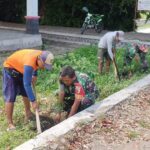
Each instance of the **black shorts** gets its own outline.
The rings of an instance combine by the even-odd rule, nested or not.
[[[104,60],[104,58],[107,60],[111,60],[109,55],[107,49],[101,48],[99,48],[98,54],[98,58],[102,60]]]

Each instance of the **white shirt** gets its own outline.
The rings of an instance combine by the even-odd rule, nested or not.
[[[116,36],[117,31],[113,31],[115,32],[109,32],[104,35],[100,40],[98,44],[98,48],[103,48],[108,50],[108,53],[111,59],[113,60],[113,57],[112,48],[115,48],[116,46],[115,38]]]

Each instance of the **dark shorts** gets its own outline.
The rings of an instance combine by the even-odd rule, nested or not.
[[[99,48],[98,53],[98,58],[102,60],[103,62],[104,60],[104,58],[108,60],[111,60],[108,53],[107,49],[101,48]]]
[[[15,102],[16,98],[17,95],[21,95],[25,97],[27,97],[27,95],[24,88],[23,81],[23,77],[21,76],[16,77],[12,77],[6,69],[4,67],[3,72],[3,82],[2,86],[3,94],[5,102]]]
[[[86,98],[81,101],[79,106],[77,112],[79,112],[85,109],[94,104],[95,103],[91,100]],[[64,111],[67,111],[69,113],[74,102],[74,99],[71,99],[71,97],[65,97],[64,102]]]
[[[79,108],[79,111],[81,111],[89,107],[95,103],[96,102],[87,98],[84,98],[81,102],[81,104]]]

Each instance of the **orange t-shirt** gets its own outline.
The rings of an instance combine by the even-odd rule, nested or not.
[[[24,65],[27,65],[33,67],[34,70],[37,70],[38,68],[37,64],[36,63],[37,58],[40,54],[41,56],[42,51],[38,50],[28,49],[25,49],[17,51],[10,56],[6,59],[3,65],[4,67],[13,68],[17,70],[18,71],[23,74],[24,72]]]

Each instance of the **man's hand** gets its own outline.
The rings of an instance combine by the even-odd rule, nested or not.
[[[54,119],[56,123],[60,123],[61,119],[61,113],[60,113],[56,114],[56,115]]]
[[[79,107],[80,103],[80,101],[75,99],[74,103],[71,108],[71,110],[68,116],[68,118],[74,115],[77,111]]]
[[[35,102],[32,102],[32,107],[35,112],[36,108],[38,111],[39,107],[37,101],[33,101]]]

